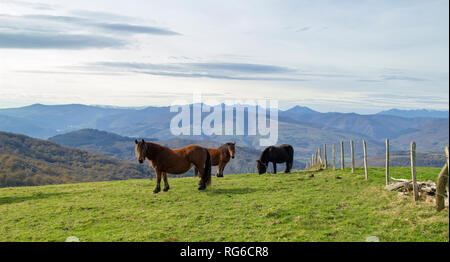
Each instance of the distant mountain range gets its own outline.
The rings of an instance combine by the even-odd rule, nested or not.
[[[423,117],[414,117],[410,113],[408,117],[393,115],[392,110],[386,112],[370,115],[363,115],[352,113],[321,113],[305,107],[297,106],[285,111],[279,111],[278,128],[278,144],[287,143],[294,145],[296,159],[303,162],[310,158],[311,154],[321,145],[328,144],[331,151],[331,144],[338,144],[340,140],[345,141],[345,152],[349,152],[348,140],[355,140],[355,149],[357,157],[362,154],[362,139],[367,139],[369,155],[376,155],[384,153],[384,138],[390,138],[392,151],[402,151],[409,150],[409,144],[412,140],[416,141],[418,152],[442,152],[449,142],[449,118]],[[37,104],[20,108],[0,109],[0,130],[25,134],[32,137],[41,138],[47,138],[73,131],[89,128],[110,132],[126,137],[146,137],[163,141],[176,138],[181,139],[200,141],[213,141],[219,144],[235,140],[239,145],[260,150],[259,141],[260,136],[174,136],[170,131],[170,121],[177,113],[171,112],[169,107],[124,108],[89,106],[76,104],[52,106]],[[206,117],[209,113],[203,113],[202,118]]]
[[[95,154],[82,150],[65,147],[49,141],[43,140],[6,132],[0,132],[0,187],[23,186],[68,183],[119,180],[137,178],[150,178],[153,172],[150,167],[102,155]]]
[[[390,115],[403,117],[410,118],[421,118],[419,117],[428,118],[443,118],[448,119],[449,117],[449,111],[428,110],[427,109],[409,110],[389,109],[391,110],[382,111],[377,114],[384,115]]]

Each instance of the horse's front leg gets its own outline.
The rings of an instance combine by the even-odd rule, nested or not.
[[[273,164],[273,169],[275,175],[277,173],[276,166],[276,162],[272,162]]]
[[[224,169],[226,165],[226,163],[224,163],[221,168],[220,174],[221,172],[221,177],[225,176],[223,174]]]
[[[162,172],[162,174],[164,181],[164,186],[165,184],[163,191],[167,192],[170,188],[168,182],[167,174],[166,172]]]
[[[219,177],[220,175],[220,163],[219,166],[217,168],[216,176]]]
[[[156,171],[157,184],[155,189],[154,189],[153,193],[155,193],[155,194],[160,192],[161,190],[160,184],[161,180],[162,172],[158,170],[154,170]]]

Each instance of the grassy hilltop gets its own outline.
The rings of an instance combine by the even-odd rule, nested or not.
[[[213,177],[212,187],[203,192],[196,190],[197,179],[190,177],[169,180],[171,191],[151,194],[156,182],[147,179],[13,188],[0,188],[0,241],[63,241],[70,236],[76,236],[82,241],[364,241],[369,236],[376,236],[382,241],[449,241],[449,210],[437,213],[434,208],[434,203],[422,201],[416,204],[410,197],[403,197],[394,192],[384,190],[384,168],[369,168],[369,181],[364,181],[363,169],[357,169],[353,175],[348,168],[344,171],[296,172],[289,174],[265,174],[260,176],[255,174],[231,175],[220,178]],[[439,168],[417,168],[418,180],[436,180]],[[410,178],[409,168],[391,168],[391,175],[396,178]]]

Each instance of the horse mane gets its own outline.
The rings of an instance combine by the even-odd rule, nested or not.
[[[217,148],[218,149],[227,149],[229,144],[230,143],[226,143]]]
[[[267,159],[268,150],[270,149],[270,145],[269,147],[265,148],[261,154],[259,160],[264,163],[267,163],[268,162]]]
[[[157,153],[165,149],[169,149],[168,148],[159,144],[151,142],[145,142],[146,148],[147,148],[146,152],[146,156],[148,159],[152,159]]]
[[[224,152],[224,153],[228,154],[228,144],[230,143],[226,143],[217,148],[217,150],[221,151],[219,152]]]

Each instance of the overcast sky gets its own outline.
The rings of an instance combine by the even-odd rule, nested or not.
[[[282,110],[298,104],[323,112],[331,111],[371,113],[390,108],[413,109],[420,108],[449,110],[449,1],[422,0],[418,1],[344,0],[281,1],[243,0],[201,1],[95,0],[20,1],[0,0],[0,107],[16,107],[35,103],[52,104],[74,103],[125,106],[170,105],[174,100],[183,99],[191,101],[193,92],[202,92],[204,98],[221,101],[237,99],[278,99]]]

